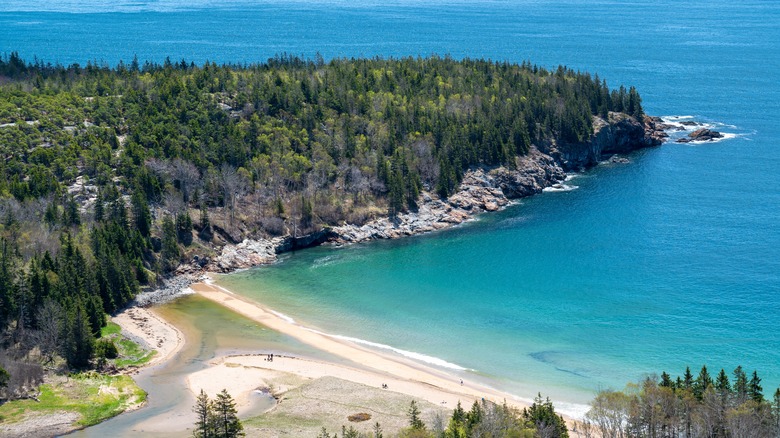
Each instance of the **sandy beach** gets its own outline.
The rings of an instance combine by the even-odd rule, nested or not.
[[[145,367],[156,365],[164,362],[182,348],[185,342],[183,333],[156,313],[152,308],[130,307],[110,319],[121,327],[124,335],[148,348],[157,352],[148,363],[144,365]]]
[[[378,420],[389,433],[406,426],[406,409],[413,398],[420,404],[425,418],[447,417],[459,401],[466,409],[476,400],[485,399],[520,409],[528,405],[514,396],[479,384],[394,354],[378,351],[310,329],[208,281],[190,285],[191,289],[199,295],[269,328],[343,360],[333,361],[295,355],[277,351],[272,361],[268,359],[270,351],[216,357],[208,362],[205,368],[187,375],[183,380],[193,397],[203,389],[211,398],[224,388],[234,397],[240,417],[249,419],[248,430],[263,436],[279,436],[291,432],[308,436],[317,433],[323,424],[334,430],[344,424],[347,416],[359,412],[370,412],[373,420],[358,426],[366,429]],[[111,319],[123,328],[124,333],[158,352],[148,366],[158,365],[173,357],[184,345],[185,335],[151,308],[130,308]],[[145,421],[135,426],[133,430],[177,435],[177,431],[188,434],[194,421],[188,405]],[[289,418],[307,419],[303,423]]]
[[[275,358],[273,362],[267,361],[265,356],[237,356],[218,359],[210,368],[190,377],[189,382],[194,391],[202,386],[209,393],[209,382],[219,381],[220,385],[236,396],[240,404],[254,387],[251,379],[241,372],[236,371],[237,366],[262,379],[264,372],[282,371],[310,379],[328,376],[379,388],[384,384],[388,384],[388,391],[398,392],[436,404],[452,407],[459,401],[465,405],[470,405],[475,400],[484,398],[499,403],[506,401],[508,405],[519,408],[528,406],[513,395],[467,381],[462,382],[459,377],[400,357],[368,349],[357,344],[314,331],[283,318],[254,302],[245,299],[217,285],[205,283],[196,283],[190,286],[198,294],[230,309],[271,329],[292,337],[306,344],[345,359],[355,364],[351,366],[314,360],[288,357]]]

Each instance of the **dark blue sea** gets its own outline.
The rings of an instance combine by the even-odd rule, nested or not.
[[[446,1],[393,0],[378,2],[316,1],[66,1],[56,2],[7,0],[0,4],[0,52],[18,51],[24,58],[63,63],[107,62],[163,59],[241,63],[259,62],[280,53],[325,57],[445,55],[515,61],[530,60],[545,67],[567,66],[597,74],[611,85],[636,85],[648,114],[704,122],[729,135],[719,143],[669,144],[630,155],[630,164],[604,164],[568,180],[569,190],[542,194],[454,229],[423,236],[338,249],[320,248],[284,255],[282,263],[225,277],[219,281],[302,322],[330,333],[371,341],[530,399],[541,390],[573,414],[600,388],[618,388],[649,373],[681,374],[686,367],[731,370],[738,365],[758,371],[767,394],[780,384],[780,2],[707,0],[677,1],[580,0]]]

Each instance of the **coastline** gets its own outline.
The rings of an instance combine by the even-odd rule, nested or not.
[[[166,362],[183,348],[185,341],[183,332],[167,321],[152,308],[136,306],[127,308],[110,319],[120,326],[124,336],[156,352],[150,361],[140,367],[130,368],[136,372],[142,368],[147,368]]]
[[[240,413],[251,409],[251,394],[262,386],[258,384],[276,373],[288,373],[304,379],[331,377],[370,387],[380,388],[386,383],[389,391],[420,399],[448,409],[453,409],[459,400],[464,407],[483,398],[519,409],[529,406],[529,401],[475,382],[462,382],[459,377],[406,358],[367,348],[350,340],[309,329],[258,303],[248,300],[212,283],[204,272],[226,273],[275,262],[280,253],[327,243],[336,245],[357,243],[377,239],[394,239],[447,228],[472,219],[481,213],[499,210],[515,199],[531,196],[564,182],[568,172],[595,166],[603,157],[661,144],[666,126],[660,124],[660,119],[647,118],[645,126],[627,117],[607,122],[601,121],[591,139],[584,145],[545,145],[518,159],[516,168],[475,168],[466,173],[457,193],[444,200],[424,191],[418,211],[400,214],[393,218],[379,218],[361,226],[347,224],[302,237],[282,237],[245,240],[237,244],[226,244],[213,260],[196,259],[180,266],[170,285],[149,293],[114,319],[124,331],[159,352],[145,368],[165,362],[183,347],[185,340],[182,332],[166,321],[152,309],[143,307],[164,303],[183,294],[192,292],[276,331],[322,351],[349,361],[352,365],[285,355],[274,362],[263,360],[263,355],[235,355],[218,357],[209,362],[207,368],[189,375],[185,381],[193,396],[203,389],[212,396],[225,387],[234,397]],[[185,419],[181,419],[182,431],[191,425]]]
[[[230,356],[216,359],[203,374],[210,375],[212,369],[227,369],[226,363],[236,363],[244,367],[289,372],[305,378],[315,378],[330,376],[357,383],[380,388],[382,384],[388,384],[388,391],[399,392],[437,404],[445,401],[444,405],[451,409],[460,400],[464,406],[483,398],[499,403],[505,402],[510,406],[521,409],[530,405],[516,396],[472,382],[464,381],[452,374],[400,357],[369,349],[355,343],[319,332],[297,324],[262,306],[214,284],[204,283],[194,283],[191,287],[197,294],[265,326],[315,348],[354,363],[354,366],[326,361],[284,356],[278,361],[268,362],[261,356]],[[243,396],[252,389],[250,382],[230,381]],[[191,384],[211,379],[189,379],[194,392],[199,391]],[[220,380],[220,384],[224,384],[227,380]]]

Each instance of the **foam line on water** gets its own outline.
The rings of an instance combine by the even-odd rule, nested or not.
[[[288,316],[280,312],[275,311],[270,309],[268,309],[270,313],[271,313],[287,322],[291,324],[296,324],[295,320],[291,317]]]
[[[565,192],[575,190],[579,188],[579,186],[563,184],[555,184],[555,185],[547,187],[543,189],[543,192]]]
[[[354,343],[391,351],[408,358],[440,367],[461,371],[468,371],[468,369],[442,359],[420,353],[405,350],[393,347],[389,345],[374,342],[348,336],[329,334],[314,329],[303,327],[308,331],[333,338]]]

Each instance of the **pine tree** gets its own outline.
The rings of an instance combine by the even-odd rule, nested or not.
[[[734,379],[733,388],[736,398],[736,404],[740,405],[746,401],[748,397],[748,383],[746,374],[740,365],[733,371]]]
[[[425,430],[425,425],[420,418],[421,413],[416,403],[413,399],[410,404],[410,407],[408,411],[409,421],[410,427],[414,430]]]
[[[173,270],[178,266],[180,255],[179,247],[177,241],[177,235],[175,226],[173,220],[167,215],[163,221],[162,232],[162,245],[161,256],[164,270],[169,271]]]
[[[175,225],[176,227],[177,241],[188,247],[192,242],[192,220],[190,216],[188,211],[184,211],[176,215],[176,221]]]
[[[662,387],[671,388],[675,385],[674,384],[671,379],[669,374],[664,371],[661,375],[661,381],[659,385]]]
[[[772,411],[775,421],[775,432],[776,436],[780,436],[780,387],[775,390],[773,400]]]
[[[244,436],[243,426],[237,416],[237,412],[234,401],[224,388],[216,397],[211,407],[216,423],[214,426],[215,432],[215,437],[224,438],[231,438]]]
[[[713,381],[708,372],[705,364],[701,370],[694,384],[694,393],[698,400],[702,400],[704,394],[709,387],[713,385]]]
[[[69,367],[75,369],[82,369],[87,367],[94,351],[94,339],[87,315],[82,304],[79,300],[68,312],[65,321],[65,332],[63,348],[63,354]]]
[[[6,387],[10,379],[10,376],[8,372],[1,366],[0,367],[0,388],[2,388]]]
[[[342,425],[342,438],[358,438],[359,436],[358,432],[354,427],[350,425],[349,429],[346,428],[346,426]]]
[[[556,414],[552,403],[549,398],[543,400],[539,393],[530,408],[523,409],[522,416],[524,421],[533,425],[540,434],[544,430],[550,438],[568,438],[569,436],[565,421],[560,415]]]
[[[715,387],[719,396],[724,400],[730,396],[731,392],[731,386],[727,375],[722,368],[716,379],[715,383]]]
[[[142,191],[141,192],[140,188],[135,190],[131,199],[133,218],[134,225],[143,237],[149,237],[151,230],[152,218],[150,210]]]
[[[689,367],[686,367],[686,369],[685,373],[683,377],[683,381],[684,389],[689,390],[693,389],[693,377]]]
[[[379,422],[376,422],[373,428],[373,438],[383,438],[383,432]],[[778,389],[778,395],[780,395],[780,389]]]
[[[758,376],[755,370],[752,375],[751,379],[748,385],[747,394],[749,398],[757,403],[760,403],[764,401],[763,390],[762,386],[760,384],[761,380]]]
[[[211,412],[211,403],[207,394],[202,389],[196,399],[196,403],[193,410],[197,417],[193,434],[194,438],[209,438],[214,436]]]
[[[200,211],[200,227],[199,236],[202,240],[207,241],[211,241],[212,237],[213,237],[208,211],[205,204],[202,204]]]

